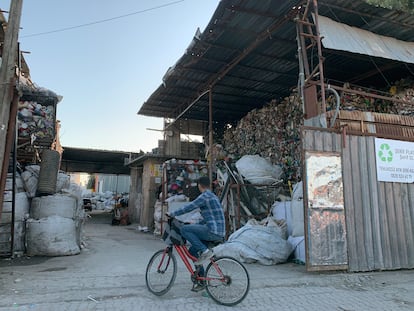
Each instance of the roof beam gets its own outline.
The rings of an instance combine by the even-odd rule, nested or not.
[[[250,53],[261,44],[264,40],[268,39],[269,35],[281,27],[292,18],[292,16],[286,15],[282,17],[275,16],[275,22],[269,26],[266,30],[256,36],[256,40],[253,42],[246,48],[236,57],[229,63],[225,66],[215,75],[210,79],[205,84],[200,90],[210,90],[217,83],[230,71],[237,65]],[[184,105],[180,107],[177,107],[177,111],[182,111],[190,108],[194,101],[193,101],[187,105],[184,109]]]

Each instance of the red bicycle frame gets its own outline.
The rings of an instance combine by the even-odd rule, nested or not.
[[[173,246],[182,260],[184,264],[189,272],[192,276],[195,272],[190,262],[190,258],[193,262],[197,261],[197,258],[190,254],[189,250],[188,249],[185,245],[176,245],[174,244]],[[224,280],[225,276],[223,274],[221,270],[215,262],[214,260],[211,260],[211,262],[219,276],[218,280]],[[166,253],[172,250],[170,246],[165,249],[165,250],[163,258],[160,263],[158,267],[159,270],[162,270],[160,269],[164,261]],[[205,280],[203,281],[216,279],[217,278],[206,277],[197,275],[195,280]],[[167,267],[169,263],[170,262],[167,262]]]
[[[193,273],[194,271],[190,262],[189,260],[190,258],[193,262],[197,260],[197,258],[190,254],[189,250],[188,249],[185,245],[174,245],[174,247],[177,252],[185,265],[187,269],[190,273]]]

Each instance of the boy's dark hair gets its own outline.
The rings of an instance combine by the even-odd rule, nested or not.
[[[210,181],[209,177],[205,176],[203,176],[198,179],[198,184],[206,188],[210,188]]]

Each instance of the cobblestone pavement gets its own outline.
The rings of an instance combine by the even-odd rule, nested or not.
[[[150,233],[139,232],[136,226],[120,227],[110,225],[110,219],[99,216],[93,216],[85,226],[85,235],[86,245],[80,255],[48,258],[40,257],[5,259],[0,259],[0,310],[68,311],[161,310],[228,310],[228,307],[218,305],[204,292],[195,293],[190,291],[191,283],[188,273],[181,263],[173,288],[162,297],[155,296],[148,291],[145,285],[145,268],[150,257],[157,250],[163,248],[164,244],[159,238]],[[392,310],[414,310],[414,270],[406,270],[360,273],[331,272],[317,273],[306,272],[305,266],[292,263],[280,264],[282,265],[266,266],[255,264],[245,264],[250,276],[251,284],[249,293],[245,299],[232,309],[239,310],[335,310],[341,311]]]

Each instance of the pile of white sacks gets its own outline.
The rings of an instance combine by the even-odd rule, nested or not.
[[[25,232],[20,232],[25,238],[25,251],[28,256],[59,256],[74,255],[80,253],[81,245],[82,226],[85,218],[81,197],[82,193],[82,189],[77,185],[70,182],[70,176],[62,172],[58,173],[56,188],[55,194],[43,196],[36,196],[40,166],[36,165],[26,167],[21,176],[24,191],[24,195],[17,192],[16,207],[16,213],[22,215],[20,206],[29,206],[28,213],[24,213],[24,219],[18,218],[15,220],[25,222]],[[23,203],[25,197],[29,204]]]
[[[213,252],[218,256],[231,256],[245,263],[252,263],[256,262],[265,265],[272,265],[286,262],[289,258],[293,258],[297,263],[305,263],[304,220],[304,212],[302,182],[295,185],[291,197],[284,200],[275,202],[273,206],[271,215],[259,222],[252,219],[248,221],[245,225],[230,235],[226,242],[215,247]]]
[[[82,192],[82,198],[87,198],[91,200],[92,205],[92,209],[96,210],[109,211],[113,210],[113,209],[117,202],[116,201],[114,197],[114,193],[112,191],[100,192],[93,192],[89,189],[84,189]]]
[[[293,251],[293,258],[300,263],[306,263],[304,231],[304,213],[303,190],[303,185],[301,181],[294,186],[291,200],[279,201],[275,202],[272,208],[272,218],[285,220],[287,224],[288,241],[292,247]]]

